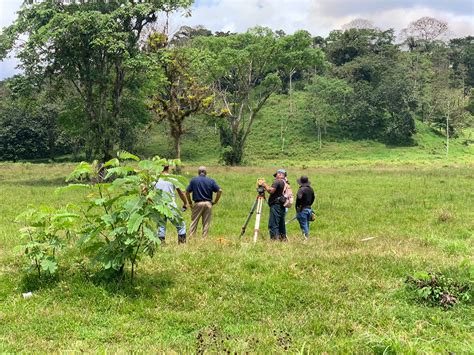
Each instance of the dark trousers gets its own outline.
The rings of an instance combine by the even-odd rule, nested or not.
[[[275,204],[270,206],[269,224],[268,225],[271,239],[278,239],[281,235],[282,239],[286,239],[286,233],[285,216],[286,212],[285,207],[279,204]]]

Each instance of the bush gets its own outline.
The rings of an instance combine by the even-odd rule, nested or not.
[[[441,273],[432,273],[420,272],[412,276],[408,276],[405,282],[410,290],[416,293],[417,297],[431,305],[437,306],[441,306],[446,309],[453,306],[459,302],[469,302],[472,298],[472,282],[466,281],[458,281]]]
[[[143,255],[152,257],[160,241],[156,235],[157,225],[166,218],[174,222],[181,219],[181,214],[168,194],[153,187],[160,178],[170,180],[177,186],[184,188],[178,176],[161,176],[164,165],[176,165],[177,162],[164,160],[157,157],[151,160],[142,160],[131,154],[123,152],[116,157],[102,165],[95,162],[91,164],[83,162],[76,167],[67,180],[77,182],[57,190],[58,193],[70,190],[82,190],[87,191],[80,206],[69,205],[67,209],[57,211],[43,207],[37,210],[31,209],[19,216],[19,220],[27,219],[27,227],[21,230],[24,237],[31,236],[31,241],[24,246],[25,253],[34,263],[38,271],[42,268],[53,274],[57,269],[56,250],[66,244],[63,236],[73,233],[80,238],[74,246],[79,248],[81,253],[91,261],[91,266],[109,275],[113,275],[122,280],[127,263],[131,266],[131,279],[132,283],[137,263]],[[122,164],[128,160],[136,161],[131,165]],[[68,211],[80,211],[76,214]]]

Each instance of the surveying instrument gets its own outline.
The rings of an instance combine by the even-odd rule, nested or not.
[[[247,227],[251,218],[255,211],[257,211],[256,216],[254,234],[253,240],[256,244],[259,232],[259,228],[260,224],[262,211],[263,207],[263,204],[265,200],[265,190],[264,186],[265,181],[262,177],[257,180],[257,196],[241,230],[240,238],[244,235]]]

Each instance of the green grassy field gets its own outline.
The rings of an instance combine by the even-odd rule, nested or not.
[[[169,225],[168,243],[151,259],[144,259],[140,265],[136,285],[96,283],[87,280],[75,265],[75,255],[62,255],[59,280],[39,287],[22,275],[27,261],[13,248],[20,242],[14,217],[30,204],[46,204],[56,206],[80,199],[79,191],[60,196],[54,194],[55,187],[61,186],[72,165],[0,164],[0,351],[5,352],[97,351],[238,352],[293,352],[432,353],[439,352],[474,353],[474,313],[472,304],[460,304],[447,311],[420,303],[404,286],[405,277],[418,271],[440,271],[453,276],[461,276],[474,259],[474,164],[471,157],[460,162],[455,158],[445,162],[421,162],[404,165],[396,163],[373,164],[354,161],[350,166],[328,167],[328,161],[315,164],[321,166],[303,170],[300,165],[288,166],[292,183],[301,172],[310,176],[318,196],[315,206],[318,218],[312,225],[312,237],[308,243],[302,242],[296,222],[289,225],[289,243],[269,243],[266,231],[268,207],[264,208],[262,237],[255,246],[251,241],[252,225],[242,241],[237,237],[255,196],[255,181],[257,177],[271,178],[272,169],[256,167],[236,168],[210,167],[209,174],[221,184],[224,191],[222,202],[215,207],[210,237],[207,241],[192,240],[185,246],[177,246],[175,233]],[[33,290],[33,297],[24,300],[20,293]],[[189,166],[185,171],[189,178],[195,173]]]

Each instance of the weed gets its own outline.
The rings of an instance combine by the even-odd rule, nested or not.
[[[406,283],[410,290],[414,291],[419,298],[435,306],[440,306],[447,309],[453,306],[459,302],[463,302],[468,303],[472,297],[472,285],[468,282],[464,282],[458,281],[441,273],[432,273],[420,272],[412,276],[407,276]]]

